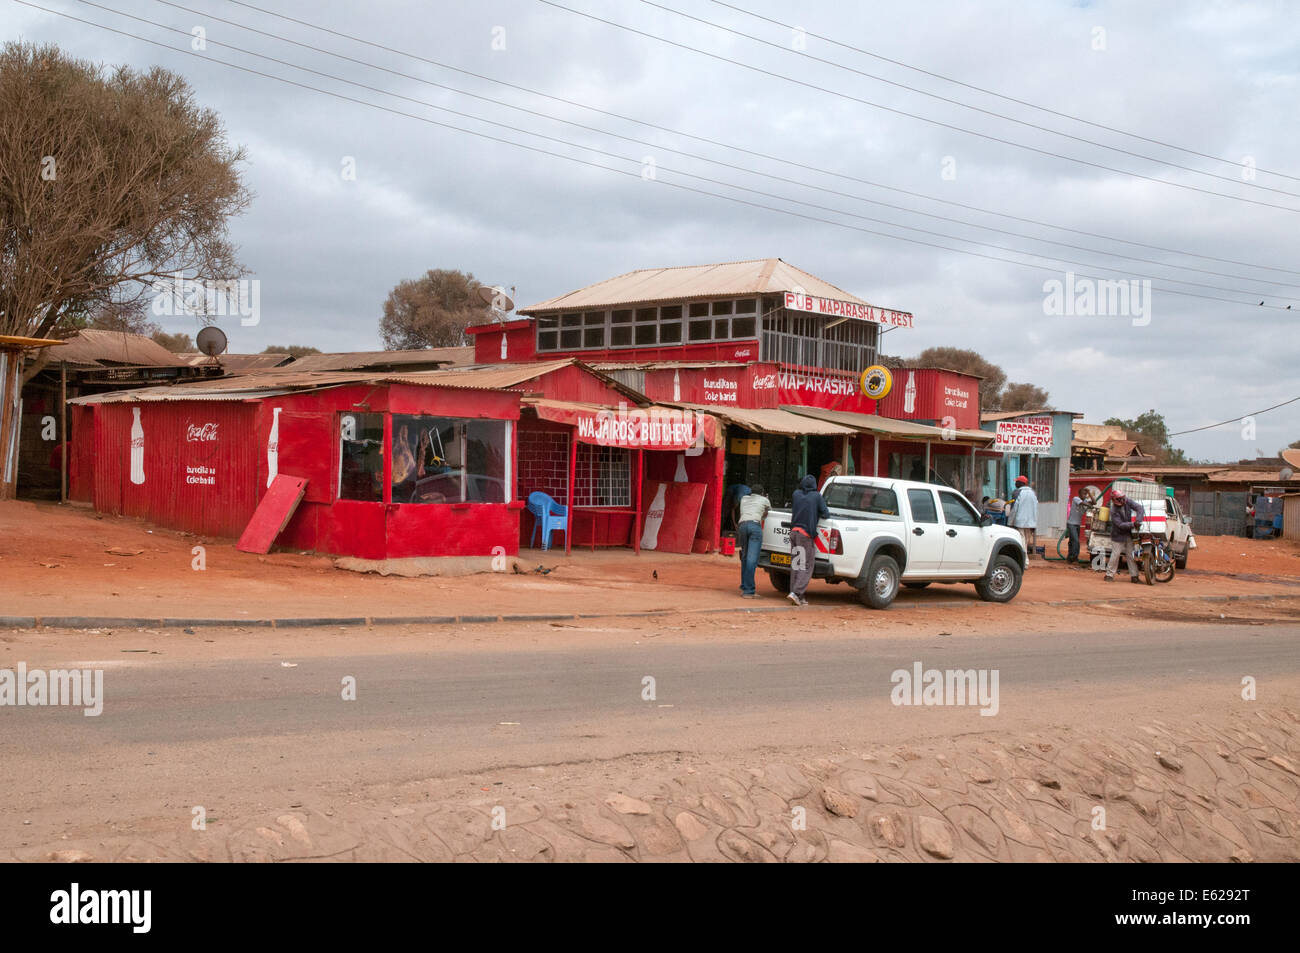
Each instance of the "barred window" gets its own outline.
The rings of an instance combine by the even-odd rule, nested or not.
[[[574,505],[580,507],[626,507],[631,505],[631,451],[626,448],[607,447],[581,443],[577,447],[574,492]]]

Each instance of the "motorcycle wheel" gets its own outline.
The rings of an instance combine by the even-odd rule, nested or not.
[[[1175,563],[1171,560],[1163,561],[1157,565],[1154,575],[1157,582],[1166,583],[1172,581],[1175,575]]]
[[[1144,578],[1147,585],[1154,586],[1155,582],[1154,561],[1154,555],[1150,553],[1145,553],[1142,559],[1142,569]]]

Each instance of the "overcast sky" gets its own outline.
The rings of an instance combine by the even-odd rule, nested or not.
[[[664,0],[659,4],[769,41],[775,48],[634,0],[319,3],[253,0],[255,5],[348,35],[337,37],[227,1],[180,0],[197,14],[154,0],[32,0],[40,5],[160,42],[161,46],[0,0],[0,36],[58,44],[73,55],[111,64],[161,65],[181,73],[249,154],[244,174],[256,201],[231,227],[250,275],[261,281],[261,324],[222,323],[236,353],[295,343],[331,350],[378,349],[381,304],[392,285],[432,268],[464,269],[486,283],[515,286],[522,306],[637,268],[778,256],[876,304],[913,312],[916,328],[888,332],[881,349],[907,357],[932,344],[972,348],[1092,422],[1158,408],[1174,432],[1240,416],[1297,396],[1300,190],[1297,139],[1300,20],[1286,3],[845,3],[832,0],[736,0],[786,27],[766,23],[709,0]],[[1051,315],[1044,284],[1067,272],[1153,283],[1149,315]],[[1300,402],[1258,417],[1253,440],[1238,423],[1174,440],[1198,459],[1267,456],[1300,436]],[[218,59],[433,121],[427,122],[227,67]],[[1079,138],[1067,139],[861,75],[865,73]],[[906,68],[910,65],[1066,115],[1055,115]],[[866,199],[1016,233],[1022,238],[869,203]],[[291,39],[409,75],[405,77],[289,44]],[[445,123],[572,158],[551,156],[432,124]],[[433,82],[544,114],[533,115],[429,84]],[[628,25],[643,36],[563,10],[561,5]],[[323,78],[251,55],[255,52],[332,75]],[[192,318],[164,320],[167,330],[196,330]],[[194,28],[206,30],[207,50],[191,53]],[[553,142],[481,121],[485,119],[567,141]],[[183,32],[124,18],[103,8],[122,11]],[[606,110],[618,119],[536,94]],[[215,16],[276,35],[251,34]]]

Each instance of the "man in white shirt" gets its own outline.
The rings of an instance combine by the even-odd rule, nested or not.
[[[1027,477],[1022,475],[1016,478],[1017,486],[1009,522],[1012,527],[1019,529],[1024,540],[1028,557],[1032,558],[1035,554],[1036,532],[1038,501]]]
[[[762,533],[762,524],[771,505],[762,485],[756,483],[750,489],[749,494],[741,498],[739,506],[736,536],[738,553],[741,560],[741,591],[744,598],[756,597],[755,574],[761,551]]]

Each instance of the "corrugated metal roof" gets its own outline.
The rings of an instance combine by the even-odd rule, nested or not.
[[[224,353],[219,356],[216,362],[228,373],[278,367],[293,359],[290,354],[273,352],[256,354],[234,354]],[[214,363],[214,359],[208,355],[200,353],[183,353],[176,355],[191,366],[197,366]]]
[[[1084,415],[1078,413],[1046,408],[1042,409],[980,413],[981,422],[992,422],[1028,416],[1038,416],[1058,414],[1069,414],[1074,417],[1080,417]],[[1094,426],[1092,425],[1076,425],[1076,429],[1081,426]]]
[[[752,431],[786,436],[815,435],[843,436],[857,433],[853,428],[834,423],[773,408],[762,408],[758,409],[671,402],[668,406],[685,408],[698,413],[708,413],[725,421]]]
[[[78,398],[70,402],[79,404],[193,400],[233,400],[356,383],[393,383],[487,390],[514,388],[547,373],[572,365],[587,367],[572,359],[562,359],[546,362],[481,365],[465,368],[406,372],[326,372],[300,371],[296,365],[192,383],[134,389]],[[610,380],[613,386],[637,399],[643,399],[639,393]]]
[[[460,365],[473,363],[474,351],[473,346],[418,349],[332,353],[309,355],[296,359],[292,365],[296,370],[310,371],[380,370],[413,365],[432,364]]]
[[[1225,470],[1212,473],[1207,476],[1207,482],[1236,482],[1266,484],[1277,484],[1297,482],[1294,478],[1290,481],[1283,481],[1280,477],[1280,471],[1275,469],[1266,471],[1254,470]]]
[[[66,342],[58,340],[45,338],[34,338],[10,335],[0,335],[0,348],[11,349],[25,349],[46,347],[65,344]]]
[[[187,366],[188,362],[146,336],[126,332],[84,329],[66,339],[65,346],[52,353],[51,358],[59,362],[92,366],[124,365],[129,366]]]
[[[608,307],[670,301],[782,293],[799,289],[811,296],[868,304],[854,295],[778,258],[769,258],[735,262],[677,267],[643,269],[626,273],[519,310],[519,314],[528,315],[546,311]]]
[[[951,443],[977,443],[986,444],[994,439],[995,434],[990,431],[940,428],[892,418],[803,406],[783,405],[782,410],[839,424],[856,430],[905,439],[923,439]]]

